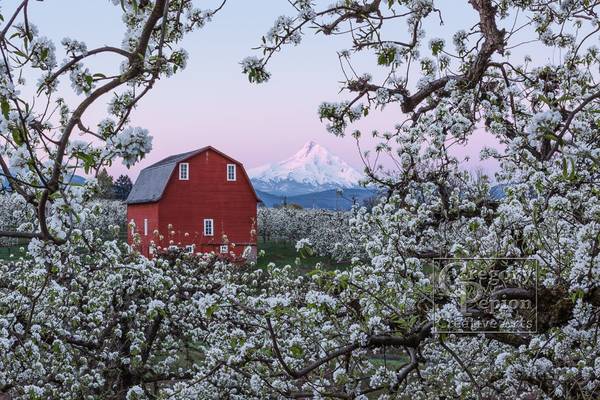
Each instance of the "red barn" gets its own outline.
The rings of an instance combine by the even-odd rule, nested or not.
[[[127,219],[135,224],[128,227],[128,240],[130,244],[134,243],[134,236],[139,235],[139,241],[135,241],[141,253],[150,257],[154,247],[163,249],[174,246],[184,249],[189,253],[211,252],[241,256],[246,248],[250,247],[252,257],[256,257],[256,222],[258,198],[242,164],[210,146],[201,149],[168,157],[144,169],[140,173],[127,199]]]

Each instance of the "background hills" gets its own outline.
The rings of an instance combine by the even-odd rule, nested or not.
[[[282,161],[265,165],[248,170],[253,186],[266,207],[272,207],[287,204],[296,204],[306,208],[320,208],[344,210],[350,209],[353,204],[362,204],[376,194],[375,190],[360,187],[359,183],[363,176],[342,159],[314,141],[309,141],[300,150],[290,157]]]

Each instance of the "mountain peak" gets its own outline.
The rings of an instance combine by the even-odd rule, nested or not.
[[[309,151],[318,146],[318,147],[322,147],[320,145],[313,140],[310,140],[306,142],[302,149],[307,149],[305,150]]]
[[[306,142],[302,148],[291,158],[299,159],[303,159],[313,157],[326,157],[329,152],[325,148],[314,141],[310,140],[310,141]]]
[[[252,169],[248,171],[256,188],[267,192],[283,194],[299,194],[338,188],[348,188],[357,187],[362,176],[343,160],[329,151],[314,140],[310,140],[304,144],[302,148],[292,156],[282,161]]]

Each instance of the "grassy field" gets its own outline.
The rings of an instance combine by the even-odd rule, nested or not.
[[[299,257],[294,244],[290,242],[278,242],[274,241],[266,242],[259,241],[257,249],[265,251],[265,256],[257,258],[257,267],[261,268],[265,267],[272,262],[279,266],[290,265],[298,270],[298,274],[304,274],[312,270],[317,263],[321,263],[324,269],[346,269],[349,265],[342,263],[338,263],[327,257],[316,256],[299,259],[299,265],[296,265],[296,259]]]
[[[278,266],[290,265],[297,269],[299,274],[303,274],[314,269],[314,267],[317,263],[321,263],[324,269],[343,269],[348,268],[348,265],[336,262],[327,257],[316,256],[300,259],[299,265],[296,265],[296,260],[299,256],[295,249],[295,245],[290,242],[284,242],[274,241],[264,242],[260,241],[257,249],[265,251],[265,256],[258,259],[257,264],[258,268],[266,267],[271,261]],[[4,247],[0,245],[0,260],[8,260],[18,258],[26,255],[27,247],[28,244],[24,243],[20,245]]]
[[[4,260],[17,259],[26,255],[27,249],[27,244],[24,244],[16,246],[10,246],[6,247],[0,246],[0,260]]]

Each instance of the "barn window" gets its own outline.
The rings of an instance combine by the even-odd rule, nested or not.
[[[144,219],[144,235],[147,236],[148,234],[148,219]]]
[[[207,236],[213,236],[214,232],[214,224],[213,219],[204,219],[204,235]]]
[[[222,254],[226,254],[228,251],[228,245],[225,244],[220,246],[220,253]]]
[[[236,165],[234,164],[227,164],[227,181],[236,181]]]
[[[186,253],[191,254],[195,253],[194,252],[194,247],[196,247],[192,244],[193,245],[186,245]]]
[[[189,163],[183,163],[179,164],[179,179],[182,180],[189,180]]]

